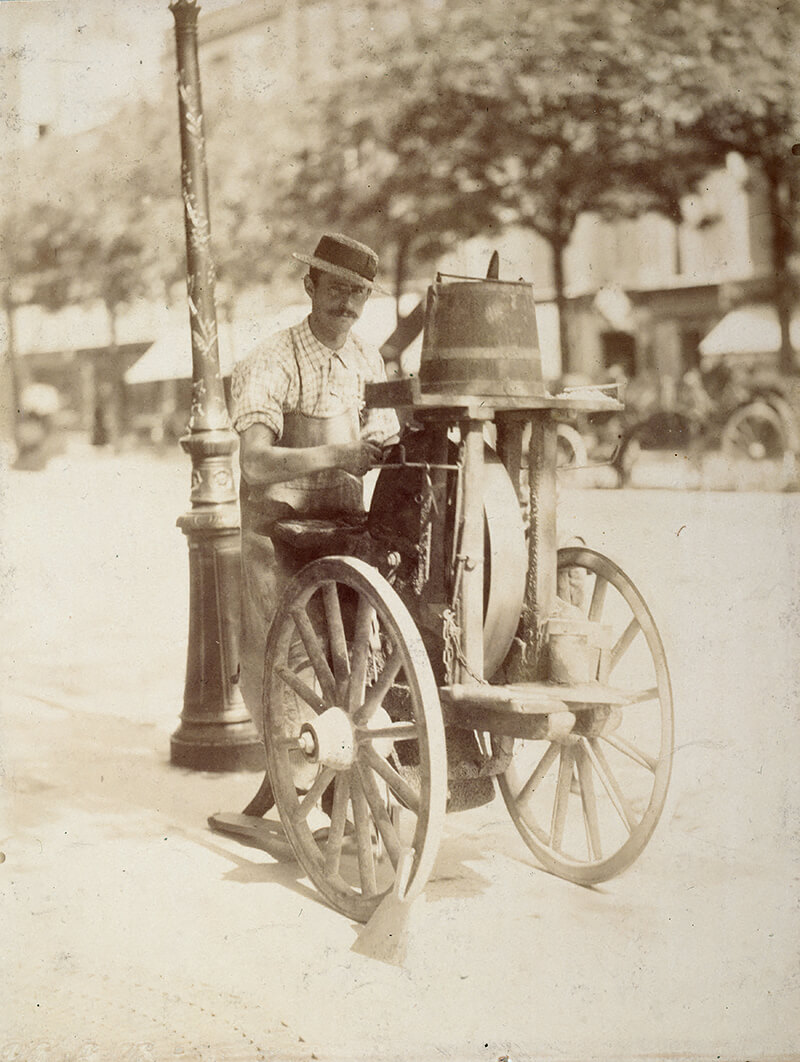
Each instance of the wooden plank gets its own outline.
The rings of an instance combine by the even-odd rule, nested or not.
[[[516,686],[504,686],[456,684],[439,688],[440,698],[443,708],[451,708],[455,711],[463,709],[478,709],[489,708],[514,714],[533,715],[545,715],[567,709],[567,703],[543,685],[539,688],[524,689]]]
[[[459,706],[463,705],[496,707],[512,703],[520,706],[515,711],[531,714],[539,714],[566,709],[577,710],[583,705],[588,708],[599,704],[623,706],[639,702],[642,698],[642,691],[634,690],[628,691],[594,682],[570,685],[542,681],[538,682],[524,682],[502,685],[479,685],[455,684],[438,688],[442,705]]]
[[[527,714],[518,710],[519,706],[512,702],[505,706],[452,706],[442,709],[445,726],[466,730],[472,730],[495,735],[521,738],[531,740],[542,739],[557,740],[557,735],[569,733],[575,727],[576,715],[569,711],[553,711],[546,714]]]
[[[618,401],[604,396],[581,397],[566,395],[524,396],[481,394],[480,381],[476,381],[475,391],[468,395],[423,391],[417,377],[402,378],[378,383],[367,383],[365,387],[365,401],[368,408],[405,407],[425,407],[429,408],[471,410],[477,407],[492,410],[522,411],[550,409],[592,412],[623,410],[625,406]]]
[[[217,813],[208,817],[208,824],[215,831],[232,837],[249,846],[265,851],[276,859],[285,860],[294,858],[293,849],[280,822],[264,819],[260,817],[231,813]]]

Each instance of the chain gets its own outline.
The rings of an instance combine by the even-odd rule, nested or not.
[[[467,557],[460,553],[456,558],[456,569],[450,607],[444,609],[442,614],[444,647],[443,652],[443,660],[447,683],[452,684],[455,680],[455,664],[458,663],[478,684],[488,684],[486,679],[476,674],[469,665],[463,653],[461,646],[461,638],[462,632],[456,617],[457,602],[460,589],[462,573]]]

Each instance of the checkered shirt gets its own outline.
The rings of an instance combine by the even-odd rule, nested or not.
[[[275,334],[234,366],[231,385],[233,427],[240,434],[253,424],[260,423],[272,429],[279,441],[283,431],[284,413],[299,412],[308,416],[331,418],[357,406],[363,439],[382,443],[399,432],[399,424],[394,409],[365,409],[364,383],[386,380],[385,367],[380,353],[351,332],[339,351],[333,351],[314,337],[307,317],[302,323]]]

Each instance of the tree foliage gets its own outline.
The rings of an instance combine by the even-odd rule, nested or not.
[[[469,0],[403,7],[387,0],[369,0],[368,15],[379,29],[359,51],[354,40],[347,59],[313,92],[286,101],[240,98],[206,106],[213,251],[222,303],[255,283],[280,284],[291,262],[289,250],[312,243],[323,226],[350,230],[375,246],[394,270],[394,289],[399,296],[411,274],[433,262],[459,240],[514,224],[537,232],[551,246],[556,298],[565,309],[564,254],[578,218],[587,211],[628,218],[653,209],[679,221],[681,198],[709,168],[737,150],[763,175],[772,195],[775,288],[786,306],[797,227],[798,159],[790,149],[800,138],[793,60],[800,0],[569,0],[512,0],[478,6]],[[132,103],[109,125],[77,139],[41,141],[21,181],[21,197],[0,230],[3,275],[24,278],[28,296],[53,307],[76,299],[101,298],[110,310],[141,295],[164,297],[185,272],[176,105],[166,100],[158,105]],[[563,331],[561,347],[568,363],[568,335]]]
[[[444,18],[416,24],[413,33],[391,40],[333,101],[326,115],[325,136],[301,174],[302,190],[327,216],[370,227],[398,249],[411,245],[420,257],[437,255],[446,241],[512,224],[532,229],[551,246],[564,361],[568,363],[564,255],[579,215],[589,211],[633,217],[654,209],[678,219],[680,198],[708,163],[698,152],[690,156],[672,147],[663,97],[669,86],[669,62],[650,63],[656,45],[633,2],[609,5],[602,0],[573,0],[569,5],[509,0],[503,4],[478,7],[468,2],[447,4]],[[356,160],[351,171],[335,160],[344,147],[344,158]]]
[[[2,219],[4,273],[13,278],[25,301],[36,301],[53,310],[70,303],[101,300],[113,321],[119,307],[141,296],[163,296],[164,286],[175,274],[174,222],[181,216],[168,206],[165,172],[171,155],[158,108],[139,103],[120,112],[114,122],[76,138],[47,137],[26,158],[20,173],[20,195]]]
[[[800,88],[797,77],[797,57],[800,44],[800,3],[796,0],[766,3],[762,0],[705,0],[700,4],[677,0],[662,6],[652,1],[652,16],[660,34],[668,38],[679,59],[666,103],[672,116],[679,141],[703,144],[708,155],[718,162],[732,151],[744,156],[765,184],[769,206],[774,297],[781,326],[781,366],[786,372],[797,369],[790,341],[790,312],[798,294],[792,272],[792,257],[798,249],[798,229],[800,222],[800,159],[794,149],[800,138]]]

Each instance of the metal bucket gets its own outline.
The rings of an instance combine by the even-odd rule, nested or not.
[[[590,683],[598,678],[601,651],[610,649],[612,638],[612,631],[610,627],[596,622],[569,617],[552,617],[547,621],[546,638],[548,652],[550,681],[569,685]]]
[[[522,282],[487,280],[436,281],[428,290],[419,376],[421,391],[473,397],[541,397],[545,394],[532,285]]]

